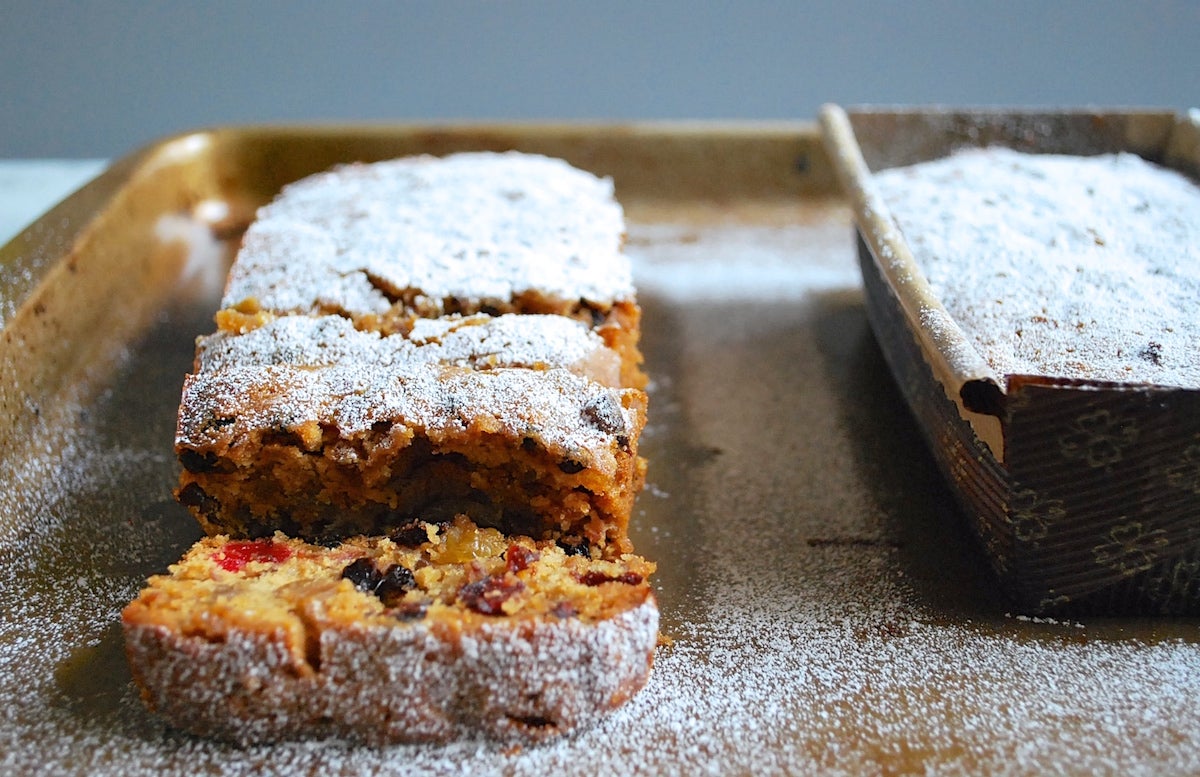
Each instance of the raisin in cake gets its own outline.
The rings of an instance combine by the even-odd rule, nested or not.
[[[416,522],[386,537],[356,537],[328,547],[279,536],[256,540],[204,539],[165,575],[156,577],[123,614],[129,657],[147,704],[185,730],[245,744],[319,735],[376,744],[448,740],[478,734],[505,741],[537,741],[590,724],[634,695],[647,681],[657,637],[658,612],[647,579],[654,565],[632,555],[605,560],[591,558],[586,547],[508,536],[459,518],[445,525]]]

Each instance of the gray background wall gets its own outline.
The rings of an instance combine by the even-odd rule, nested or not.
[[[1144,106],[1182,108],[1200,105],[1200,3],[1195,0],[950,2],[946,0],[899,2],[744,2],[457,0],[418,2],[65,2],[61,0],[0,0],[0,157],[115,156],[168,133],[212,125],[261,121],[475,119],[812,118],[822,102]]]

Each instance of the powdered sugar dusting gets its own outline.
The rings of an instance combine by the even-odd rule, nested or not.
[[[334,316],[317,317],[287,316],[275,319],[245,334],[233,335],[222,332],[202,338],[197,347],[200,372],[216,371],[233,366],[288,365],[313,367],[355,363],[370,365],[373,370],[399,369],[412,364],[443,364],[475,369],[506,367],[584,369],[608,359],[614,372],[620,368],[615,354],[609,352],[601,338],[580,321],[562,316],[540,315],[497,315],[419,319],[408,336],[356,330],[349,320]],[[612,385],[619,379],[615,374],[594,376]]]
[[[869,332],[863,311],[849,213],[830,214],[810,231],[794,223],[808,205],[787,201],[775,225],[717,224],[680,205],[677,224],[632,224],[630,253],[642,278],[645,344],[654,412],[641,444],[652,465],[633,528],[639,553],[656,560],[663,631],[675,642],[659,650],[649,686],[609,719],[575,737],[517,751],[471,740],[442,747],[363,748],[319,741],[243,749],[178,735],[144,710],[127,677],[116,616],[147,575],[174,561],[199,531],[168,494],[174,480],[170,443],[180,378],[206,316],[167,320],[134,367],[118,379],[112,399],[87,408],[72,456],[43,461],[45,484],[23,479],[20,498],[0,496],[32,529],[0,559],[6,577],[0,599],[0,773],[304,775],[882,774],[1197,773],[1200,769],[1200,646],[1194,622],[1151,620],[1065,624],[1008,618],[950,509],[947,496]],[[725,299],[716,291],[735,266],[749,274],[773,304],[754,304],[747,284]],[[670,285],[688,274],[695,297]]]
[[[593,623],[574,618],[485,619],[457,632],[452,623],[382,619],[348,625],[334,623],[312,599],[304,606],[307,617],[321,624],[319,672],[300,670],[278,632],[230,625],[220,641],[140,622],[128,628],[131,662],[142,668],[153,705],[191,730],[248,742],[316,736],[317,732],[349,732],[369,742],[446,741],[483,731],[502,741],[536,742],[554,735],[535,721],[569,730],[594,724],[617,700],[645,683],[657,635],[658,612],[652,598]],[[258,682],[249,694],[243,684],[249,675]],[[237,706],[228,716],[212,712]]]
[[[1131,154],[1084,157],[1026,154],[999,147],[960,151],[944,159],[876,174],[875,181],[934,292],[998,375],[1025,374],[1183,386],[1200,386],[1200,212],[1200,187],[1180,174],[1153,165]]]
[[[445,368],[440,365],[412,364],[401,370],[387,370],[365,363],[312,368],[280,366],[238,366],[190,376],[184,386],[177,440],[200,448],[215,440],[240,439],[258,430],[287,429],[310,420],[333,425],[344,437],[364,433],[377,423],[393,423],[414,429],[435,440],[454,437],[482,418],[491,432],[516,441],[528,436],[558,455],[570,455],[608,475],[618,468],[614,452],[621,437],[628,439],[640,422],[632,409],[623,406],[621,395],[629,391],[609,388],[564,370],[499,369],[484,371]],[[589,408],[603,407],[606,424],[589,421]]]
[[[609,303],[634,296],[630,267],[621,250],[624,226],[622,208],[613,200],[613,183],[549,158],[526,154],[459,153],[441,159],[427,156],[340,167],[285,187],[279,198],[259,211],[231,272],[224,304],[231,307],[250,297],[269,310],[299,312],[338,310],[355,314],[382,313],[391,306],[387,295],[410,291],[435,300],[508,300],[527,290],[562,299]]]

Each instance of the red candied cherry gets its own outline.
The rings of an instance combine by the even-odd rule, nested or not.
[[[230,572],[240,572],[248,563],[258,562],[281,563],[291,557],[292,553],[291,549],[285,545],[268,539],[246,541],[230,541],[214,557],[214,561],[223,569]]]

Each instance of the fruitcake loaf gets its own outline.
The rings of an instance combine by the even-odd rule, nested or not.
[[[180,729],[246,744],[304,737],[332,737],[375,744],[447,740],[478,735],[506,741],[538,741],[590,724],[634,695],[648,681],[657,637],[658,611],[647,580],[654,566],[635,555],[599,560],[585,546],[505,536],[460,517],[443,524],[415,522],[385,537],[355,537],[331,546],[314,545],[280,535],[256,540],[203,539],[166,575],[155,577],[122,615],[132,672],[148,705]]]
[[[626,386],[644,387],[638,343],[641,312],[635,297],[630,264],[622,250],[625,232],[622,209],[613,196],[612,183],[559,160],[531,154],[470,152],[441,157],[417,156],[370,164],[344,165],[288,185],[275,200],[261,209],[246,233],[230,273],[218,320],[221,329],[240,332],[257,325],[263,317],[285,314],[336,314],[352,320],[359,329],[406,333],[418,319],[457,314],[543,313],[573,317],[588,323],[624,358]]]
[[[375,743],[444,740],[467,735],[534,741],[588,724],[623,703],[646,683],[657,635],[658,610],[647,579],[654,565],[632,554],[627,525],[646,470],[637,450],[648,406],[638,344],[640,315],[621,245],[624,227],[610,183],[550,159],[518,154],[464,154],[341,167],[288,186],[249,229],[231,271],[216,332],[198,339],[194,366],[183,387],[176,440],[182,471],[176,493],[209,535],[124,610],[123,621],[132,674],[149,706],[186,731],[244,742],[330,736]]]

